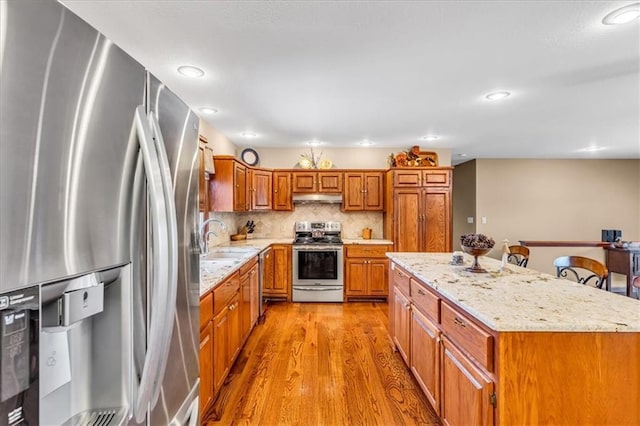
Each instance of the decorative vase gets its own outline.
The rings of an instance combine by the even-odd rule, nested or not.
[[[480,248],[461,246],[462,250],[466,253],[474,256],[474,261],[471,267],[465,269],[468,271],[475,273],[483,273],[487,271],[480,266],[478,260],[478,256],[483,256],[490,252],[492,248]]]

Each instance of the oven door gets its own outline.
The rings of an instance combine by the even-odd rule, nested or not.
[[[307,301],[312,302],[342,302],[344,289],[343,278],[343,246],[293,246],[293,270],[292,301],[297,302]]]

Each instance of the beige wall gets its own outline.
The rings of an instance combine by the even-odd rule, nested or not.
[[[382,148],[368,148],[364,147],[354,148],[340,148],[314,147],[313,149],[316,156],[322,152],[322,158],[327,158],[331,160],[335,168],[362,169],[372,168],[375,169],[383,169],[388,167],[387,161],[390,154],[400,152],[402,149]],[[292,147],[290,148],[254,148],[260,157],[260,166],[270,168],[295,168],[302,154],[310,154],[310,147]],[[446,166],[451,165],[451,152],[447,149],[431,149],[423,148],[423,150],[434,151],[438,153],[439,165]],[[237,149],[236,155],[239,159],[244,146]]]
[[[460,250],[459,243],[461,234],[474,233],[476,229],[475,220],[476,212],[476,161],[472,160],[456,166],[453,175],[453,192],[452,196],[453,212],[453,251]],[[471,225],[467,220],[468,217],[472,217],[474,221]]]
[[[200,120],[199,127],[199,133],[207,138],[208,144],[213,150],[214,155],[235,155],[237,149],[236,145],[223,134],[203,120]]]
[[[601,240],[601,229],[622,229],[623,240],[640,241],[640,160],[544,160],[478,159],[476,163],[476,230],[494,238],[497,244],[491,255],[498,258],[501,240],[507,239],[514,245],[519,240]],[[553,259],[561,255],[582,255],[604,261],[603,249],[571,247],[567,248],[531,248],[530,268],[554,274]],[[487,224],[480,223],[482,216],[487,218]]]

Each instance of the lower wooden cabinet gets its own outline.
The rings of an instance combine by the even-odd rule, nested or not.
[[[258,315],[259,280],[258,275],[258,266],[257,259],[251,261],[247,264],[242,266],[240,270],[240,323],[240,329],[241,341],[244,342],[248,337],[257,321]]]
[[[414,306],[411,311],[411,353],[410,362],[411,370],[420,386],[437,414],[440,415],[440,332],[436,324],[423,314]]]
[[[213,324],[213,394],[215,395],[222,385],[229,371],[229,339],[230,334],[228,308],[224,306],[223,310],[214,317]]]
[[[393,292],[393,312],[394,316],[393,323],[393,340],[399,352],[407,364],[410,365],[410,339],[411,307],[408,297],[403,294],[399,287],[394,287]]]
[[[213,320],[212,316],[213,312],[213,298],[212,293],[208,293],[201,299],[200,320],[200,342],[199,355],[200,377],[200,384],[199,389],[200,393],[199,400],[200,413],[203,413],[209,406],[213,400],[214,393],[213,378]]]
[[[491,402],[494,389],[494,384],[485,372],[479,368],[454,345],[445,337],[443,337],[442,376],[442,402],[440,415],[444,425],[459,425],[478,426],[493,425],[493,418],[494,408]]]
[[[351,298],[387,298],[389,285],[389,261],[384,254],[392,249],[387,245],[361,244],[345,245],[345,296],[348,301]]]
[[[273,262],[273,280],[263,281],[263,296],[269,298],[275,298],[290,299],[291,280],[292,268],[292,244],[274,244],[271,249],[273,259],[268,262]],[[268,263],[265,262],[265,269]]]

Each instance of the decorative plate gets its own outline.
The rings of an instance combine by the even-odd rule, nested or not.
[[[333,165],[330,159],[326,159],[327,158],[320,160],[320,162],[318,164],[318,168],[321,169],[330,169]]]
[[[313,167],[311,160],[305,157],[303,157],[299,160],[298,164],[299,164],[301,168],[305,169],[309,169]]]
[[[254,149],[250,148],[247,148],[242,151],[241,156],[242,161],[251,166],[256,166],[259,162],[259,157],[257,153]]]

